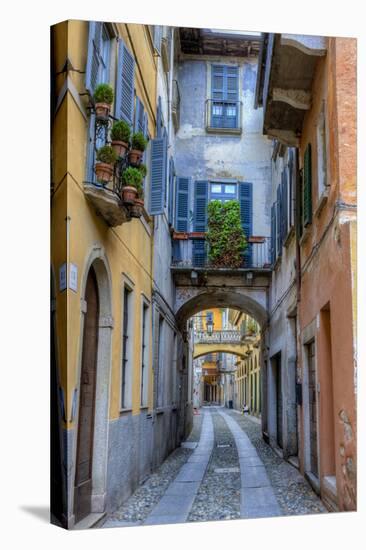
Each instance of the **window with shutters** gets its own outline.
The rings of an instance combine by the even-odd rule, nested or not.
[[[206,127],[207,131],[237,133],[241,133],[241,103],[239,100],[239,66],[211,64],[211,85],[210,96],[206,102]]]
[[[104,23],[92,20],[89,24],[89,30],[85,85],[86,89],[92,97],[96,87],[100,83],[108,83],[110,78],[111,43],[112,37],[108,25]],[[95,115],[92,113],[90,117],[88,133],[89,133],[89,144],[87,154],[87,181],[92,182],[96,181],[94,170],[95,156],[98,149],[106,144],[107,136],[107,132],[95,132]]]
[[[323,100],[321,110],[319,116],[317,126],[317,152],[318,184],[318,198],[321,198],[327,188],[328,184],[327,177],[327,158],[326,153],[327,149],[326,144],[326,132],[325,109],[325,104]]]
[[[121,409],[129,409],[132,405],[132,348],[133,344],[132,340],[133,332],[132,328],[133,326],[133,291],[126,283],[123,287],[123,292],[122,296],[123,300],[122,315],[122,357],[121,380]]]
[[[141,369],[140,392],[140,405],[143,407],[147,406],[148,400],[148,383],[149,349],[149,322],[150,316],[149,312],[150,310],[149,305],[143,297],[142,302],[142,320],[141,343]]]
[[[303,180],[303,228],[307,227],[308,225],[312,223],[312,171],[311,144],[309,143],[306,148],[304,155]]]

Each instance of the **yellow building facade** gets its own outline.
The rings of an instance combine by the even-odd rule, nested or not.
[[[153,253],[153,233],[151,220],[145,211],[143,216],[111,228],[85,195],[84,188],[90,144],[90,94],[86,88],[85,77],[95,44],[95,28],[86,21],[67,21],[52,27],[53,108],[52,117],[52,184],[51,257],[52,267],[53,329],[57,370],[57,390],[61,427],[60,434],[64,482],[63,507],[65,524],[70,527],[79,522],[95,519],[107,509],[116,505],[133,489],[149,469],[146,451],[136,453],[137,467],[110,464],[118,459],[113,453],[123,454],[119,424],[129,426],[131,440],[141,449],[147,445],[153,399],[151,305]],[[108,41],[108,51],[104,60],[101,47],[98,74],[104,73],[102,80],[112,86],[116,99],[121,41],[134,59],[134,110],[138,100],[143,103],[149,137],[154,137],[156,125],[156,92],[157,64],[151,28],[144,25],[97,23],[103,35],[102,40]],[[107,469],[117,476],[130,467],[129,481],[122,487],[113,482]],[[83,367],[83,362],[88,353],[94,353],[96,365],[94,374]],[[97,343],[96,349],[91,350],[93,334]],[[112,448],[114,436],[120,442]]]

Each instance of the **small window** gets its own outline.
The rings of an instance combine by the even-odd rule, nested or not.
[[[132,340],[131,336],[132,334],[132,291],[126,286],[123,287],[123,314],[122,337],[122,361],[121,384],[121,408],[124,409],[132,407]]]
[[[235,194],[235,185],[224,185],[224,193],[227,194]]]
[[[142,321],[141,344],[141,377],[140,400],[140,406],[147,406],[148,394],[148,373],[149,351],[148,347],[149,337],[149,307],[147,303],[143,300],[142,309]]]
[[[211,192],[214,193],[221,193],[221,185],[217,184],[213,184],[211,187]]]

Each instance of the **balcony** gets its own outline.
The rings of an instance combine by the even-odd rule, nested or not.
[[[205,108],[206,124],[206,131],[212,133],[218,133],[241,134],[242,130],[242,101],[228,101],[212,99],[207,99]]]
[[[217,330],[210,333],[204,330],[199,330],[195,331],[194,338],[194,344],[216,344],[220,343],[227,344],[242,344],[242,335],[240,331],[233,329],[228,329],[226,330]]]
[[[234,268],[222,266],[218,267],[211,264],[208,256],[208,252],[204,233],[175,233],[173,236],[173,247],[172,270],[176,272],[191,270],[216,272],[220,273],[225,272],[252,271],[252,270],[267,271],[271,271],[270,237],[254,236],[247,238],[248,246],[243,255],[242,265],[238,268]]]
[[[109,181],[105,182],[98,181],[95,173],[96,155],[98,149],[103,146],[112,144],[109,137],[112,124],[116,119],[110,115],[107,117],[97,117],[92,106],[90,126],[91,130],[89,152],[90,161],[88,169],[87,179],[84,183],[84,193],[89,202],[92,204],[98,216],[101,216],[110,227],[114,227],[130,221],[134,218],[138,218],[144,216],[147,221],[149,218],[144,208],[140,205],[136,207],[135,204],[129,203],[123,201],[122,183],[122,172],[129,164],[127,152],[113,164],[113,173]]]
[[[264,33],[258,64],[257,84],[255,106],[263,108],[263,133],[278,140],[288,146],[298,147],[305,113],[311,108],[312,100],[311,90],[316,67],[318,62],[326,53],[326,38],[319,36],[315,36],[283,34],[270,34]]]
[[[175,132],[177,132],[179,128],[180,124],[180,95],[179,88],[177,80],[173,80],[172,99],[172,118],[175,130]]]

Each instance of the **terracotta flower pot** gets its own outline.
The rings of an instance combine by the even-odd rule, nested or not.
[[[104,183],[108,183],[111,179],[113,175],[113,166],[114,165],[101,162],[97,162],[95,166],[95,170],[96,176],[98,181],[100,181]]]
[[[113,141],[112,140],[111,145],[115,152],[118,157],[124,157],[128,148],[128,143],[121,141]]]
[[[95,109],[97,118],[98,117],[108,117],[110,112],[111,106],[110,104],[104,103],[95,103]]]
[[[135,149],[131,149],[129,153],[129,163],[132,165],[139,165],[141,161],[143,154],[143,152]]]
[[[142,216],[143,212],[144,205],[144,201],[145,200],[136,198],[133,205],[131,205],[130,211],[131,217],[139,218]]]
[[[124,186],[122,187],[122,191],[123,201],[127,204],[131,204],[132,206],[135,202],[136,197],[137,199],[137,190],[135,187],[129,186]]]

